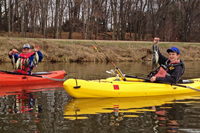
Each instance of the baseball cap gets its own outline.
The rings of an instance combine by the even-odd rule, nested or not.
[[[168,49],[167,50],[168,54],[170,52],[177,52],[175,53],[180,54],[180,52],[178,48],[176,47],[172,47]]]
[[[26,48],[32,49],[31,48],[30,44],[27,43],[23,45],[23,49]]]

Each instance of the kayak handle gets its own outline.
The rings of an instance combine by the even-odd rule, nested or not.
[[[77,79],[75,79],[76,83],[76,86],[74,86],[74,89],[78,89],[82,86],[78,86]]]

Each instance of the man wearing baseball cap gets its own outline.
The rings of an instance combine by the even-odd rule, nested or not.
[[[185,69],[184,64],[182,60],[180,60],[180,52],[178,48],[176,47],[172,47],[168,49],[167,48],[168,57],[169,58],[167,58],[161,54],[159,50],[158,51],[159,58],[158,62],[160,66],[160,67],[155,70],[156,71],[151,72],[148,76],[149,77],[151,82],[164,82],[177,83],[182,75],[183,75]],[[158,46],[157,45],[159,38],[154,38],[154,45]]]
[[[39,51],[40,47],[40,46],[36,44],[34,50],[36,52],[31,52],[32,50],[30,44],[27,43],[23,45],[22,49],[22,53],[18,54],[17,55],[18,51],[15,49],[11,49],[13,50],[8,53],[10,59],[14,58],[16,65],[15,73],[16,72],[27,74],[31,74],[31,72],[36,65],[40,62],[41,62],[43,58],[43,54]]]

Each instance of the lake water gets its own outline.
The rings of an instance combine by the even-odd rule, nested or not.
[[[61,133],[70,132],[77,133],[81,132],[88,133],[107,133],[111,132],[116,133],[126,132],[145,133],[184,132],[182,133],[191,132],[200,132],[200,93],[193,93],[185,95],[164,96],[156,97],[123,98],[90,99],[73,99],[66,93],[62,86],[62,82],[57,82],[41,85],[22,86],[4,87],[0,87],[0,133],[21,133],[25,132],[44,133]],[[106,72],[108,70],[114,69],[111,63],[51,63],[43,62],[33,71],[42,71],[65,70],[67,74],[66,78],[79,78],[88,80],[93,79],[100,79],[110,77]],[[115,65],[120,68],[123,73],[130,75],[144,77],[152,70],[151,67],[150,62],[115,62]],[[181,77],[184,79],[200,77],[200,62],[189,62],[185,62],[186,69],[184,75]],[[0,70],[6,70],[11,71],[12,67],[10,63],[0,64]]]

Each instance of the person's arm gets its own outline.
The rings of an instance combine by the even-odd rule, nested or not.
[[[159,60],[158,61],[159,65],[164,64],[165,64],[165,62],[169,59],[167,58],[161,54],[160,50],[158,49]]]
[[[17,53],[19,52],[15,49],[11,49],[13,50],[8,53],[9,58],[12,58],[12,55]]]
[[[159,58],[158,62],[160,64],[158,65],[165,64],[165,62],[169,59],[167,58],[161,54],[161,53],[158,47],[158,43],[160,39],[161,38],[155,37],[153,43],[154,46],[152,46],[156,48],[154,49],[157,49],[158,54]]]
[[[39,58],[39,62],[41,62],[43,58],[43,54],[38,50],[40,50],[40,46],[36,44],[35,45],[35,49],[34,49],[38,54]]]
[[[174,83],[178,82],[178,81],[182,75],[182,69],[184,69],[180,66],[177,66],[173,73],[169,76],[167,75],[164,77],[156,77],[155,81],[160,82],[167,82]]]
[[[8,53],[9,58],[12,59],[13,54],[14,55],[15,61],[16,62],[19,56],[19,55],[15,53],[17,53],[19,52],[15,49],[14,49]]]
[[[39,51],[37,51],[37,52],[39,56],[39,62],[41,62],[43,58],[43,54]]]

